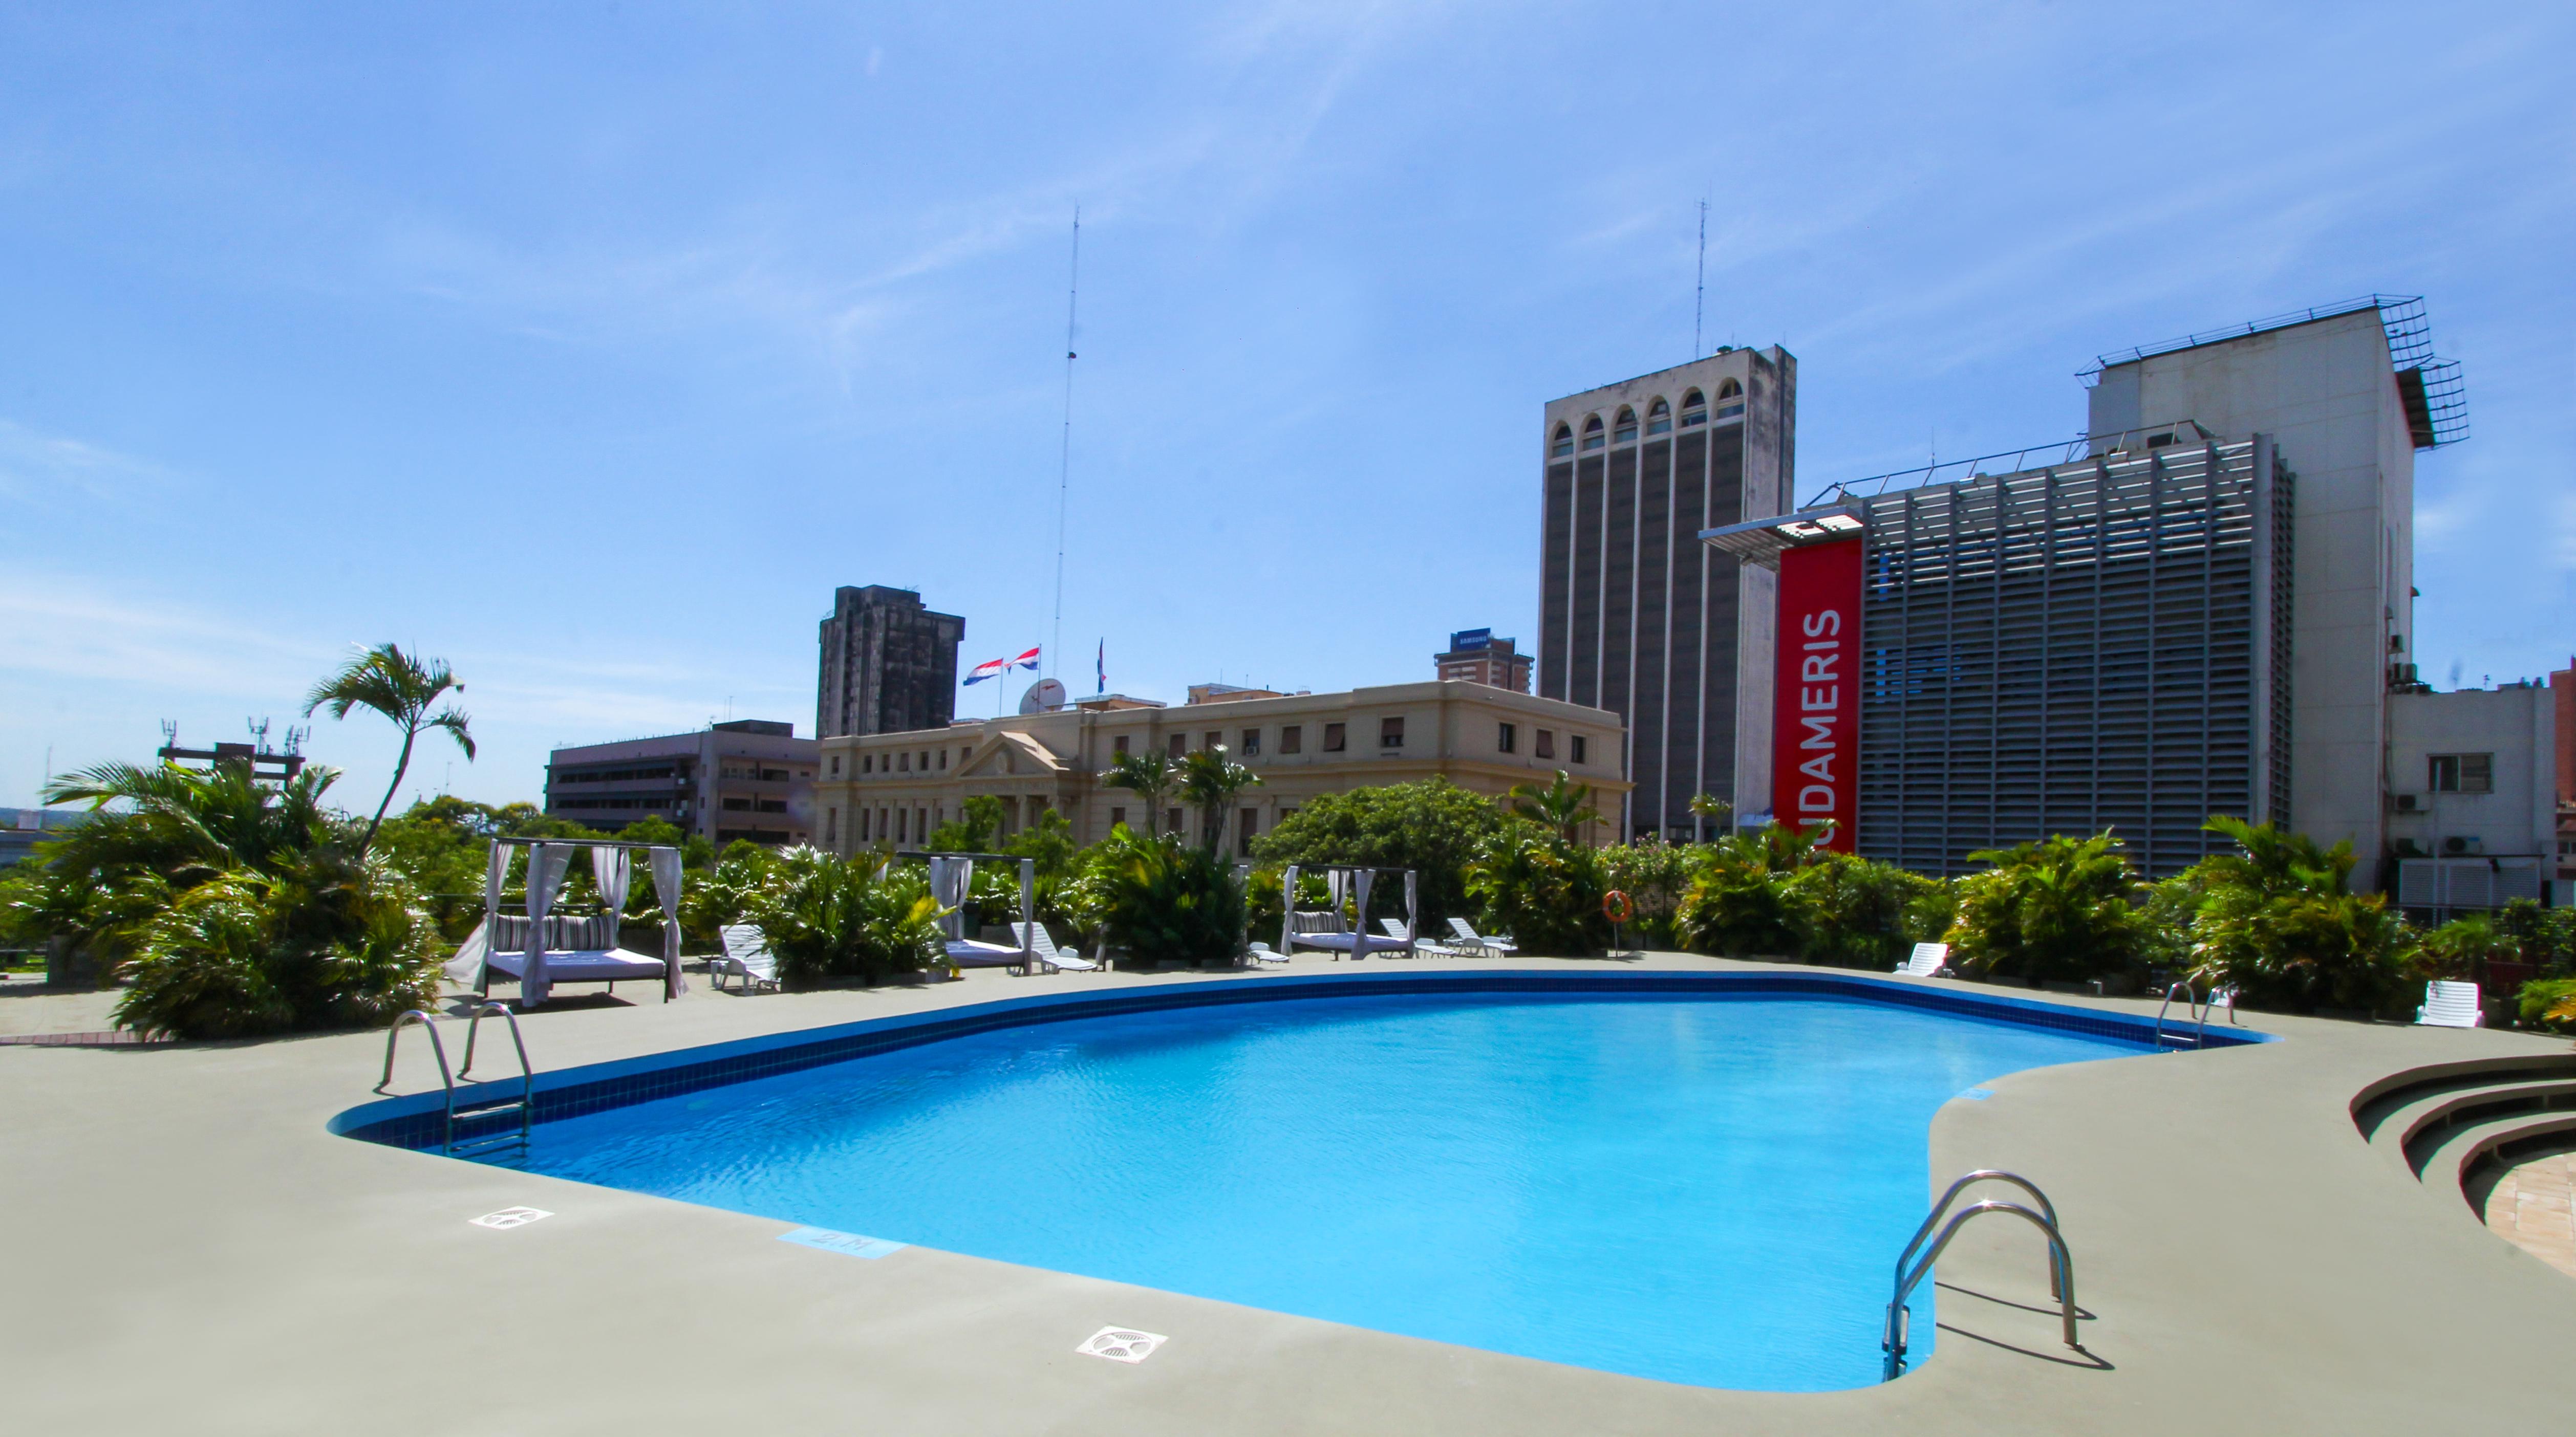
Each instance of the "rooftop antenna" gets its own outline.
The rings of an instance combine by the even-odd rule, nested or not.
[[[1699,219],[1697,275],[1695,288],[1693,360],[1702,355],[1705,276],[1706,227],[1708,203],[1704,200],[1699,203]]]
[[[1079,243],[1079,205],[1073,217],[1068,290],[1068,309],[1064,407],[1060,452],[1058,542],[1054,602],[1053,627],[1045,658],[1044,676],[1053,678],[1061,643],[1061,619],[1066,541],[1067,508],[1069,491],[1069,449],[1075,351],[1075,324],[1078,300]]]
[[[246,720],[246,726],[252,738],[254,752],[267,753],[267,736],[270,726],[269,718],[263,717],[256,721]]]

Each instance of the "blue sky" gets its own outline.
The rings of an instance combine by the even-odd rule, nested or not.
[[[2566,273],[2576,215],[2575,11],[2563,6],[1535,5],[1028,6],[0,6],[0,803],[31,802],[42,769],[148,755],[165,717],[200,742],[276,718],[355,644],[392,639],[450,659],[467,681],[481,761],[430,750],[407,786],[498,801],[539,794],[545,749],[746,716],[813,722],[816,627],[837,584],[895,583],[968,620],[967,664],[1050,638],[1069,218],[1085,215],[1062,671],[1080,689],[1105,636],[1114,688],[1172,698],[1202,678],[1323,689],[1421,678],[1449,629],[1487,625],[1534,643],[1539,409],[1548,398],[1688,359],[1697,202],[1710,200],[1706,343],[1784,344],[1801,360],[1800,487],[2073,435],[2084,419],[2078,372],[2104,351],[2374,291],[2426,295],[2440,352],[2464,361],[2474,438],[2419,463],[2420,657],[2433,679],[2531,676],[2568,662],[2576,552],[2576,305]],[[348,770],[340,801],[371,807],[392,757],[381,724],[320,721],[308,751]]]

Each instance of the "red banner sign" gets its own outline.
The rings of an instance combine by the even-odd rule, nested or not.
[[[1777,822],[1811,831],[1831,822],[1822,846],[1841,852],[1855,852],[1861,602],[1863,573],[1862,541],[1857,538],[1788,548],[1780,557],[1772,811]]]

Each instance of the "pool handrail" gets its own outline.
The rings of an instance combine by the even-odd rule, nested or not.
[[[2187,1011],[2195,1020],[2193,1051],[2205,1049],[2208,1014],[2218,1001],[2219,989],[2213,984],[2206,1002],[2195,996],[2189,979],[2168,984],[2156,1020],[2155,1039],[2159,1051],[2172,1051],[2165,1048],[2165,1019],[2175,994],[2183,995]],[[2231,1019],[2233,1015],[2233,1006],[2231,1002]]]
[[[451,1071],[432,1014],[422,1009],[406,1009],[389,1028],[384,1069],[374,1091],[382,1094],[391,1082],[400,1031],[416,1022],[431,1040],[443,1087],[443,1124],[440,1147],[442,1154],[456,1153],[457,1081],[470,1071],[480,1017],[498,1011],[507,1022],[522,1068],[522,1094],[515,1100],[492,1103],[471,1110],[468,1116],[483,1117],[518,1110],[520,1121],[516,1136],[472,1139],[469,1145],[493,1145],[513,1141],[524,1151],[531,1138],[534,1106],[533,1070],[514,1013],[503,1003],[486,1001],[471,1010],[464,1067]]]
[[[1896,1261],[1895,1276],[1901,1282],[1907,1266],[1962,1190],[1975,1182],[1999,1181],[2015,1185],[2035,1200],[2051,1227],[2055,1229],[2060,1221],[2052,1202],[2038,1186],[2027,1178],[2005,1170],[1978,1169],[1961,1176],[1944,1191]],[[2051,1297],[2059,1296],[2061,1275],[2052,1262]]]
[[[2018,1215],[2040,1229],[2049,1242],[2053,1274],[2063,1274],[2055,1295],[2061,1304],[2062,1338],[2067,1347],[2081,1353],[2071,1256],[2055,1223],[2027,1206],[2000,1200],[1981,1200],[1957,1211],[1910,1272],[1900,1271],[1883,1330],[1883,1381],[1892,1381],[1906,1370],[1906,1355],[1910,1329],[1910,1309],[1905,1300],[1929,1273],[1947,1245],[1968,1221],[1987,1212],[2006,1212]]]

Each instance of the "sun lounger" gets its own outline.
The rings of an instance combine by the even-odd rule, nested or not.
[[[1927,942],[1915,944],[1908,960],[1893,969],[1896,974],[1919,977],[1933,977],[1942,975],[1947,963],[1949,947],[1946,943]]]
[[[1043,924],[1033,923],[1027,924],[1015,923],[1010,925],[1013,935],[1025,943],[1045,970],[1099,971],[1103,965],[1079,954],[1078,948],[1059,948]]]
[[[761,984],[778,989],[777,962],[759,928],[752,925],[730,925],[719,929],[722,952],[710,961],[709,968],[716,987],[721,991],[727,976],[741,979],[747,989]]]
[[[1512,938],[1479,935],[1464,918],[1452,917],[1448,921],[1453,936],[1460,942],[1498,956],[1508,956],[1517,952]]]
[[[1286,964],[1290,961],[1287,956],[1274,951],[1265,942],[1252,942],[1245,956],[1256,965],[1265,964]]]
[[[1440,957],[1466,957],[1474,955],[1453,945],[1439,942],[1426,936],[1418,936],[1413,941],[1414,951],[1418,954],[1426,953]],[[1381,930],[1389,937],[1400,940],[1405,937],[1403,924],[1399,920],[1389,917],[1380,919]]]
[[[2470,1028],[2484,1026],[2480,988],[2474,981],[2432,980],[2427,983],[2425,1003],[2418,1010],[2416,1025]]]

